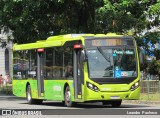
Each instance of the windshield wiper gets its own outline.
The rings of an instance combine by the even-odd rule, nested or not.
[[[99,47],[97,47],[98,50],[107,61],[110,62],[110,56],[109,58],[104,54],[103,50]]]

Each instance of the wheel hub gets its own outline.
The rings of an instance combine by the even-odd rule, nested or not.
[[[67,91],[66,94],[66,101],[69,102],[70,102],[70,91]]]
[[[27,98],[29,102],[31,99],[31,95],[29,91],[27,91]]]

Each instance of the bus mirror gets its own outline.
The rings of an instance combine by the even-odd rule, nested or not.
[[[84,50],[81,50],[81,54],[80,58],[81,62],[85,62],[86,61],[86,57],[85,52]]]

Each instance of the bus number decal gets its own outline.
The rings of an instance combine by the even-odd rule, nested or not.
[[[56,91],[61,91],[61,86],[53,86],[53,90]]]

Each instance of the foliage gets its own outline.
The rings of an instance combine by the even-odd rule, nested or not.
[[[144,44],[140,46],[144,46],[143,47],[148,54],[148,55],[152,54],[156,56],[156,59],[160,59],[159,55],[160,53],[160,51],[156,49],[152,50],[149,49],[148,43],[150,42],[152,45],[150,46],[154,47],[156,43],[157,44],[158,44],[160,40],[160,33],[158,32],[148,32],[142,37],[141,38],[141,39],[145,39],[145,42],[142,43]]]
[[[149,64],[147,70],[150,74],[154,75],[158,75],[160,79],[160,60],[152,60]]]
[[[159,43],[160,39],[160,33],[158,32],[148,32],[142,37],[145,38],[145,44],[144,42],[143,46],[145,50],[146,52],[147,50],[148,55],[152,54],[153,55],[157,58],[154,60],[153,60],[146,65],[147,71],[149,73],[153,75],[158,75],[160,79],[160,50],[159,50],[155,48],[154,50],[150,50],[147,44],[148,44],[149,40],[151,43],[151,44],[155,44]],[[143,69],[145,69],[144,67]]]
[[[156,60],[160,60],[160,50],[155,49],[154,52],[154,54],[156,58]]]
[[[92,32],[94,24],[94,19],[95,3],[97,3],[93,0],[34,0],[36,1],[30,0],[1,0],[0,4],[1,6],[1,11],[0,15],[2,19],[1,20],[0,25],[4,26],[12,30],[13,31],[14,41],[20,43],[33,42],[37,40],[45,39],[49,36],[54,34],[54,35],[58,34],[69,33]]]
[[[151,15],[150,11],[154,11],[152,10],[157,6],[154,4],[158,3],[153,1],[147,0],[143,0],[139,1],[135,0],[104,0],[104,6],[100,7],[97,11],[98,19],[96,19],[97,26],[100,28],[99,31],[104,31],[105,28],[106,32],[113,32],[126,33],[126,31],[133,29],[134,35],[141,32],[146,28],[149,29],[148,25],[150,24],[150,21],[147,20],[147,16],[148,18],[150,14]],[[155,12],[154,12],[155,14],[157,13]]]
[[[101,33],[114,32],[122,34],[123,33],[128,33],[128,31],[132,31],[134,36],[138,36],[137,34],[141,32],[145,29],[151,29],[152,26],[159,26],[159,8],[160,0],[140,0],[142,1],[134,0],[33,0],[0,0],[0,27],[5,27],[5,29],[11,29],[13,33],[14,41],[16,43],[21,43],[34,42],[37,40],[42,40],[47,38],[48,36],[53,35],[71,33]],[[153,17],[154,14],[154,17],[152,21],[147,20]],[[139,41],[138,44],[142,44]]]
[[[8,84],[5,86],[0,86],[0,94],[5,94],[12,95],[13,91],[12,90],[12,84]]]
[[[150,40],[152,44],[155,44],[159,42],[160,38],[160,33],[158,32],[148,32],[144,35],[143,39],[144,37],[146,39],[146,43],[148,43]]]
[[[123,2],[119,3],[108,0],[105,0],[105,5],[103,6],[98,10],[97,11],[98,18],[97,21],[97,25],[100,25],[100,31],[106,30],[106,32],[123,32],[127,29],[130,29],[134,26],[127,23],[131,23],[134,22],[135,19],[134,18],[129,10],[127,10],[128,3],[126,1],[124,5]],[[127,15],[127,19],[126,17]]]
[[[145,62],[141,64],[140,65],[140,70],[143,71],[145,70],[146,72],[146,68],[147,68],[149,63],[147,63],[146,59]],[[147,71],[148,73],[148,68]]]
[[[115,32],[121,34],[126,34],[130,32],[135,38],[137,42],[138,46],[142,46],[145,50],[150,51],[147,44],[150,40],[153,44],[159,42],[159,36],[158,32],[156,33],[147,33],[143,36],[139,35],[144,29],[149,30],[156,26],[160,26],[160,0],[0,0],[0,28],[4,28],[6,32],[12,29],[14,39],[14,43],[23,43],[34,42],[38,40],[42,40],[52,35],[56,35],[70,33],[100,33]],[[157,61],[154,61],[149,64],[150,69],[147,70],[154,74],[158,73],[159,66]],[[155,50],[149,53],[154,53],[157,59],[160,59],[160,50]],[[145,37],[146,42],[141,41]]]

